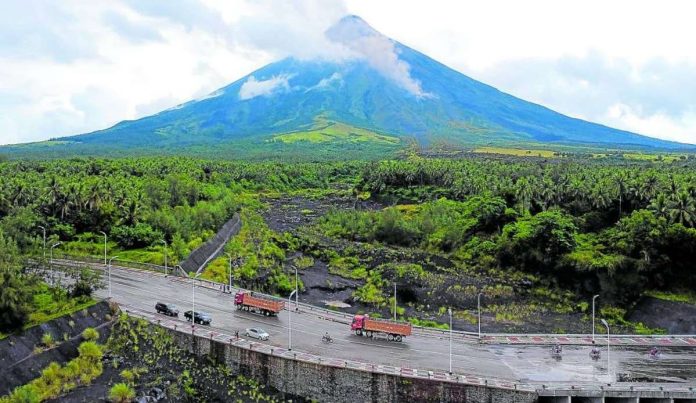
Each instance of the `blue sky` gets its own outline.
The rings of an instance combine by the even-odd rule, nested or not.
[[[550,0],[466,2],[459,1],[319,0],[286,2],[265,0],[198,0],[156,1],[116,0],[105,2],[66,0],[60,2],[28,0],[19,2],[0,0],[3,11],[0,15],[0,144],[34,141],[106,128],[122,120],[145,116],[211,92],[280,57],[293,56],[305,58],[326,57],[328,51],[322,32],[343,15],[358,14],[377,30],[468,75],[517,96],[573,116],[664,139],[696,143],[696,24],[691,23],[696,7],[685,1],[558,1]]]

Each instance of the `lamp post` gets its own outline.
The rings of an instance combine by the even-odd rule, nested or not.
[[[610,363],[610,333],[609,326],[606,320],[602,319],[601,318],[601,323],[606,327],[607,335],[607,369],[608,375],[611,380]]]
[[[452,312],[451,308],[448,308],[449,320],[449,373],[451,376],[452,372]]]
[[[232,269],[233,265],[232,257],[230,253],[226,253],[224,254],[228,257],[229,265],[229,287],[230,293],[232,293],[233,281],[233,273]]]
[[[52,281],[53,279],[52,261],[53,259],[53,249],[58,246],[61,245],[61,242],[56,242],[58,243],[53,244],[50,249],[50,263],[49,261],[50,275]],[[53,281],[50,282],[53,283]]]
[[[289,333],[289,337],[288,350],[291,351],[292,349],[292,313],[289,307],[291,302],[292,297],[296,292],[296,290],[293,290],[289,296],[288,299],[288,315],[289,325],[288,329]]]
[[[481,303],[480,301],[482,293],[483,292],[479,292],[477,296],[477,301],[478,321],[478,339],[481,340]]]
[[[164,244],[164,266],[165,266],[164,270],[165,278],[167,275],[168,264],[167,257],[167,244],[166,240],[160,240],[160,242]]]
[[[397,294],[396,283],[394,283],[394,321],[398,320],[397,319]]]
[[[192,328],[195,328],[195,279],[199,277],[202,273],[203,272],[195,274],[192,278],[191,276],[192,284],[192,313],[191,318],[192,324]]]
[[[107,235],[104,231],[100,231],[101,235],[102,233],[104,237],[104,264],[107,265]]]
[[[109,298],[110,300],[112,296],[111,277],[111,262],[115,259],[119,257],[117,256],[112,256],[108,261],[107,267],[108,269],[108,280],[109,294]]]
[[[594,342],[595,338],[595,300],[600,296],[598,295],[594,295],[592,299],[592,339]]]
[[[299,295],[298,282],[298,270],[296,265],[293,265],[295,270],[295,310],[298,311],[298,299]]]
[[[45,263],[45,259],[46,243],[46,228],[43,226],[38,226],[39,229],[40,227],[43,231],[43,257]]]

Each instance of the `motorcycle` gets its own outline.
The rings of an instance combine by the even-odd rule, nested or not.
[[[322,342],[328,344],[333,343],[333,339],[328,335],[323,335],[322,338]]]
[[[598,349],[594,349],[590,351],[590,358],[594,360],[598,360],[600,358],[601,354],[599,350]]]
[[[562,348],[559,346],[553,346],[551,349],[551,355],[553,358],[560,359],[562,354]]]
[[[661,355],[661,351],[656,348],[652,348],[649,353],[649,357],[652,359],[659,359]]]

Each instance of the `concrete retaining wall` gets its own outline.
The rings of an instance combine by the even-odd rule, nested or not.
[[[100,334],[100,341],[104,342],[108,337],[110,330],[108,323],[111,310],[107,302],[101,302],[89,308],[69,315],[67,315],[31,328],[20,334],[10,336],[0,341],[0,396],[10,393],[15,387],[25,384],[39,376],[42,370],[52,362],[64,363],[76,357],[79,344],[83,341],[80,335],[88,327],[97,328]],[[58,345],[53,348],[34,354],[34,348],[41,344],[41,339],[44,333],[50,333]]]
[[[428,379],[416,379],[387,374],[313,363],[252,350],[234,344],[167,329],[181,347],[199,356],[207,356],[219,363],[223,363],[235,372],[255,379],[259,382],[271,386],[284,393],[324,402],[396,402],[419,401],[443,402],[508,403],[520,403],[535,402],[537,398],[536,392],[504,389]]]
[[[235,213],[232,219],[225,223],[213,238],[212,238],[195,250],[180,264],[183,269],[188,272],[195,272],[206,265],[211,261],[222,253],[224,245],[228,242],[230,238],[238,233],[241,228],[241,221],[238,213]]]

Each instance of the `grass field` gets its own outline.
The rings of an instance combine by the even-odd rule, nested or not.
[[[367,142],[398,145],[401,141],[399,138],[385,135],[341,123],[328,123],[326,126],[307,131],[293,132],[275,136],[269,141],[278,141],[287,144],[299,142],[319,143],[334,142],[345,142],[358,143]]]
[[[473,150],[474,153],[496,154],[507,155],[533,157],[542,157],[547,158],[558,157],[558,155],[555,151],[549,150],[544,150],[534,149],[536,150],[526,149],[507,148],[501,147],[481,147]]]

